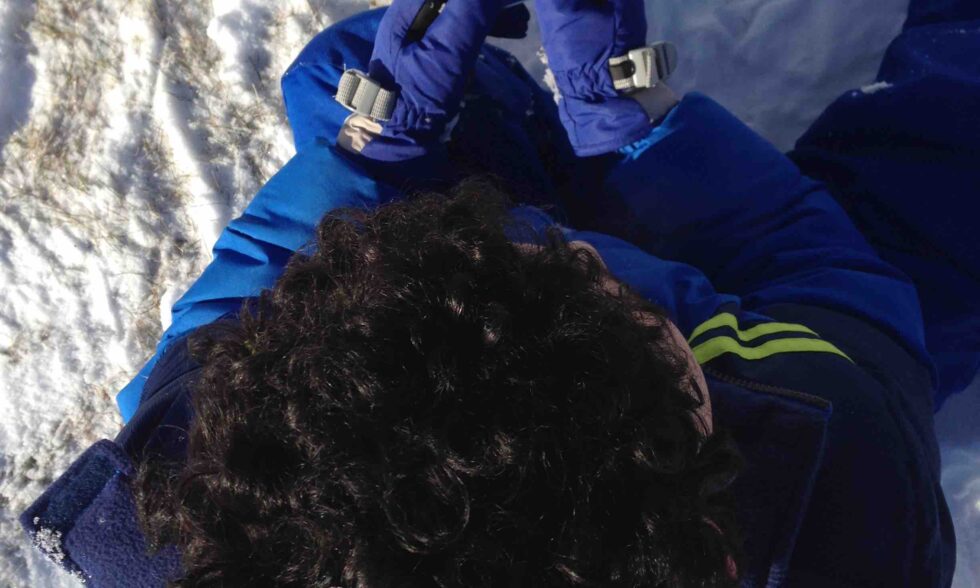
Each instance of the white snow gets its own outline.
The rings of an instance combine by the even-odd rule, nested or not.
[[[51,529],[40,527],[34,538],[34,544],[50,558],[59,564],[64,561],[65,555],[62,543],[62,536],[61,532]],[[33,521],[35,525],[39,523],[39,517],[35,517]]]
[[[892,84],[882,81],[883,82],[878,82],[864,86],[859,90],[863,93],[867,95],[872,95],[881,91],[891,88]]]
[[[58,571],[23,536],[15,518],[83,449],[100,438],[112,438],[121,424],[112,398],[144,362],[169,319],[169,308],[207,263],[210,248],[225,223],[239,213],[254,193],[291,155],[291,141],[278,84],[279,75],[317,30],[372,5],[368,0],[188,0],[180,3],[145,0],[0,1],[0,311],[0,586],[76,586],[78,581]],[[908,0],[702,0],[698,2],[647,0],[650,39],[672,39],[680,48],[680,66],[670,84],[680,93],[695,89],[713,96],[785,150],[835,96],[853,89],[882,90],[873,78],[885,46],[900,28]],[[938,424],[944,443],[944,481],[961,539],[957,587],[980,583],[980,440],[963,415],[978,414],[977,387],[944,409]],[[546,76],[533,19],[531,39],[498,43],[514,52],[539,80]]]

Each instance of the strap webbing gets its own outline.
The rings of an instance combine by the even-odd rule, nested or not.
[[[336,100],[346,108],[379,121],[386,121],[390,119],[395,106],[397,95],[393,92],[386,90],[364,73],[350,68],[342,76],[338,84]]]

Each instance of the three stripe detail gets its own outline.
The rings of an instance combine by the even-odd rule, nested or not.
[[[817,333],[803,325],[789,323],[771,322],[759,324],[744,330],[740,329],[736,316],[731,313],[723,312],[702,323],[692,333],[688,340],[698,362],[704,364],[724,354],[733,354],[745,360],[758,360],[782,353],[814,352],[835,354],[853,362],[849,357],[834,345],[820,338]],[[773,338],[757,345],[750,345],[752,341],[768,335],[785,335]],[[707,333],[718,329],[726,329],[715,336],[701,337]]]

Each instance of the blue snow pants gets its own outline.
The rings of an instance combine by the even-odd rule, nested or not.
[[[808,176],[824,181],[882,258],[904,271],[916,284],[923,309],[927,345],[937,370],[936,410],[948,396],[965,389],[974,379],[980,366],[980,3],[975,0],[912,0],[903,32],[890,45],[881,64],[876,84],[864,91],[849,92],[832,104],[802,137],[790,155]]]

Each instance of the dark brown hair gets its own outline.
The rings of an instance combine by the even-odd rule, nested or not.
[[[555,228],[539,239],[540,250],[520,251],[508,238],[521,228],[508,220],[509,198],[486,181],[468,181],[448,195],[426,194],[368,211],[346,209],[327,216],[318,228],[315,245],[294,256],[278,283],[234,321],[224,321],[198,331],[191,347],[204,366],[197,388],[186,463],[148,458],[134,483],[142,526],[153,545],[178,544],[186,573],[179,586],[497,587],[502,586],[730,586],[725,559],[739,554],[726,488],[740,464],[736,453],[723,433],[704,439],[693,420],[700,401],[690,394],[686,358],[673,347],[663,311],[624,288],[618,297],[602,289],[603,268],[590,251],[570,248]],[[649,312],[665,320],[647,326],[634,319],[637,312]]]

